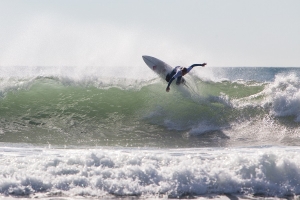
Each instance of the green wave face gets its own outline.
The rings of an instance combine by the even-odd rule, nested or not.
[[[279,119],[272,114],[272,107],[263,101],[269,97],[267,91],[271,84],[252,81],[222,81],[218,82],[204,81],[198,79],[188,80],[188,87],[172,85],[170,94],[165,92],[166,82],[158,81],[152,81],[144,82],[134,81],[125,87],[120,87],[121,79],[111,80],[111,84],[107,85],[98,84],[100,80],[94,81],[93,84],[68,82],[58,78],[45,78],[41,77],[30,80],[17,80],[12,81],[14,86],[21,82],[25,86],[11,87],[2,90],[2,97],[0,101],[0,136],[1,142],[63,145],[74,146],[78,145],[87,146],[93,145],[108,146],[148,146],[171,147],[227,146],[234,144],[233,138],[238,140],[241,130],[235,127],[240,123],[253,123],[253,130],[260,126],[260,122],[268,116],[279,126],[292,130],[293,134],[298,127],[294,116],[289,115]]]

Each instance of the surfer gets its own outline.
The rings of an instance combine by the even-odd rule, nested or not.
[[[179,85],[182,81],[182,76],[186,75],[192,68],[196,66],[200,66],[204,67],[207,63],[202,63],[204,64],[194,64],[187,68],[178,66],[174,68],[170,74],[167,74],[166,79],[166,80],[168,83],[166,90],[166,92],[169,92],[170,90],[170,86],[173,80],[177,78],[176,84]]]

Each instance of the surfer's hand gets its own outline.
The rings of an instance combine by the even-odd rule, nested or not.
[[[208,63],[204,63],[203,62],[202,67],[205,67],[207,64]]]
[[[170,90],[170,88],[168,86],[166,89],[166,92],[169,92]]]

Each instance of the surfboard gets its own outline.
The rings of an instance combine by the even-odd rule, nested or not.
[[[160,76],[162,78],[165,80],[167,75],[168,74],[172,72],[173,68],[171,66],[164,62],[154,57],[144,55],[142,57],[144,61],[150,69]],[[181,81],[183,83],[186,81],[182,78]]]

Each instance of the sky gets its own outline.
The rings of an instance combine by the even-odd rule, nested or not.
[[[185,65],[206,62],[213,67],[257,66],[262,67],[300,67],[300,0],[176,0],[0,0],[0,66],[137,66],[144,65],[141,55],[148,55],[156,57],[172,65]]]

